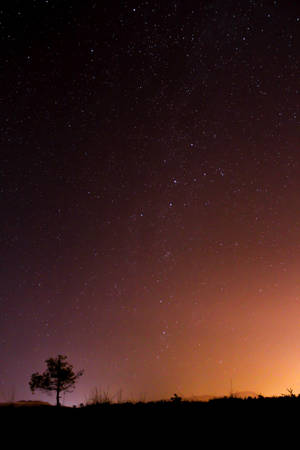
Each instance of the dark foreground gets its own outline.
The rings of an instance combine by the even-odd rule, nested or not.
[[[251,443],[260,449],[263,440],[269,444],[282,442],[284,436],[285,447],[292,436],[298,438],[300,427],[300,397],[283,397],[238,399],[227,397],[206,402],[168,401],[141,403],[99,404],[75,408],[47,406],[4,406],[0,408],[2,430],[15,430],[15,438],[21,437],[28,443],[35,439],[43,439],[42,445],[46,443],[62,446],[84,445],[86,447],[93,442],[93,446],[103,448],[110,444],[129,444],[135,448],[153,447],[162,448],[172,448],[184,442],[184,449],[194,446],[207,448],[207,444],[230,443],[236,447],[237,442],[242,447]]]

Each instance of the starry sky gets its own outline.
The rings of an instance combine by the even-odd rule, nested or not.
[[[86,369],[73,394],[66,396],[66,404],[83,402],[95,386],[114,393],[121,389],[125,398],[150,400],[170,397],[175,392],[186,396],[206,394],[229,395],[231,382],[234,390],[249,390],[268,395],[282,393],[289,387],[300,393],[300,110],[299,106],[300,4],[292,0],[122,1],[12,0],[0,4],[0,72],[0,192],[1,216],[0,227],[1,256],[0,275],[0,402],[14,393],[16,399],[52,399],[39,393],[32,397],[28,384],[32,372],[45,370],[45,359],[65,353],[75,369]]]

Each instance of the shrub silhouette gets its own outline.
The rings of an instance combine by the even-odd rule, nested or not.
[[[67,356],[59,355],[55,358],[50,358],[45,361],[47,365],[47,370],[40,374],[37,372],[32,374],[31,379],[29,383],[32,394],[35,390],[52,391],[56,391],[56,405],[60,407],[60,396],[61,392],[72,392],[74,387],[75,383],[79,377],[83,375],[83,370],[81,370],[76,373],[74,373],[72,365],[67,362]]]
[[[173,403],[177,403],[176,404],[181,402],[182,400],[182,398],[175,393],[171,398],[171,400]]]

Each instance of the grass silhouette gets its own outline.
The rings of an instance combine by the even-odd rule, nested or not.
[[[107,402],[106,393],[98,389],[93,391],[95,403],[91,401],[78,407],[61,407],[42,405],[36,406],[8,404],[0,408],[0,418],[3,429],[8,424],[18,430],[23,429],[25,434],[34,427],[42,435],[54,439],[57,428],[65,433],[62,442],[69,446],[71,441],[78,447],[78,439],[82,438],[82,445],[86,447],[97,439],[102,443],[108,442],[124,446],[128,442],[132,448],[144,448],[147,444],[160,448],[164,447],[169,448],[178,447],[180,441],[185,449],[197,442],[204,445],[207,439],[212,447],[216,444],[224,445],[226,441],[230,443],[236,442],[243,447],[252,437],[262,444],[261,435],[268,436],[268,445],[271,445],[272,437],[281,430],[289,430],[294,426],[298,426],[300,407],[300,396],[292,396],[288,393],[277,397],[239,398],[232,396],[212,399],[208,401],[188,401],[183,399],[179,400],[175,394],[171,399],[165,400],[142,402],[124,401],[120,402],[109,397]]]

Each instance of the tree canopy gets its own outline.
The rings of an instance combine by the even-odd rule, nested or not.
[[[59,355],[55,358],[50,358],[45,361],[47,365],[47,369],[41,374],[37,372],[33,373],[29,383],[32,394],[35,390],[50,391],[56,391],[56,402],[57,406],[60,406],[60,398],[61,392],[72,392],[75,386],[74,386],[79,377],[83,375],[83,370],[79,370],[76,374],[73,370],[73,366],[69,364],[65,355]]]

